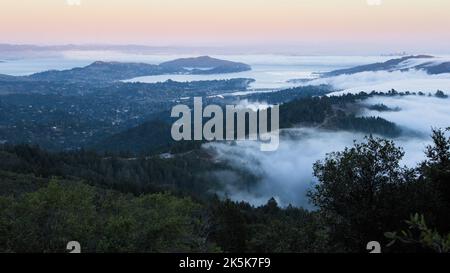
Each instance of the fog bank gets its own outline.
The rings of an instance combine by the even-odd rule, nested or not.
[[[222,177],[225,190],[219,193],[238,201],[243,200],[258,205],[266,203],[269,198],[274,197],[283,206],[290,204],[311,208],[306,195],[307,190],[315,183],[312,167],[314,162],[325,158],[326,154],[335,151],[340,151],[347,147],[352,146],[355,141],[364,141],[364,134],[341,131],[328,131],[309,128],[296,128],[282,131],[279,149],[274,152],[261,152],[258,142],[242,141],[232,145],[224,143],[211,143],[204,145],[205,149],[212,152],[217,160],[227,163],[235,169],[247,172],[261,179],[253,185],[249,187],[239,180],[239,175],[230,173],[218,175],[216,177]],[[399,107],[401,111],[380,112],[367,110],[362,113],[363,116],[379,116],[394,122],[404,130],[406,134],[394,139],[395,143],[404,149],[405,155],[402,164],[412,167],[424,159],[425,147],[431,143],[431,127],[450,127],[450,99],[444,99],[422,96],[408,96],[406,97],[375,97],[361,102],[367,105],[382,103],[392,108]]]

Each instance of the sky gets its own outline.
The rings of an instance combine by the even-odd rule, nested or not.
[[[0,0],[0,43],[39,44],[136,44],[166,46],[207,46],[227,45],[246,46],[257,45],[269,47],[274,46],[284,46],[325,47],[331,50],[397,50],[430,52],[442,52],[450,47],[450,1],[446,0],[38,0]]]

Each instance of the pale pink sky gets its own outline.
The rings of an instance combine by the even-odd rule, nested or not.
[[[80,0],[80,4],[76,6],[77,0],[1,0],[0,9],[0,43],[33,43],[38,44],[91,43],[106,43],[164,45],[215,45],[284,44],[288,45],[307,44],[325,44],[339,47],[352,46],[394,46],[398,48],[422,48],[426,50],[442,50],[450,46],[450,0],[383,0],[380,5],[375,5],[381,0]]]

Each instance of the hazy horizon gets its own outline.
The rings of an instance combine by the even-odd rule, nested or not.
[[[93,0],[64,0],[20,1],[4,0],[0,12],[0,43],[9,44],[64,45],[70,44],[85,45],[139,45],[159,47],[225,47],[264,51],[291,52],[307,54],[385,54],[395,52],[447,54],[450,47],[450,2],[443,0],[422,1],[418,0],[336,0],[296,1],[292,0],[276,1],[256,1],[218,0],[214,1],[196,0],[182,2],[171,0],[159,0],[143,1],[139,0],[119,1]]]
[[[393,48],[366,50],[343,49],[337,50],[329,48],[325,45],[313,45],[315,46],[303,45],[294,46],[282,45],[269,47],[260,45],[244,46],[233,45],[231,46],[224,46],[200,45],[196,46],[186,45],[155,45],[149,44],[115,43],[56,43],[52,44],[46,43],[23,43],[1,42],[0,47],[5,54],[7,51],[18,52],[25,52],[23,51],[36,52],[42,51],[49,52],[59,52],[75,50],[78,51],[106,51],[129,52],[148,54],[189,54],[193,56],[222,54],[263,55],[267,54],[282,55],[305,56],[379,56],[383,55],[387,56],[414,55],[423,55],[446,56],[450,55],[450,49],[440,51],[436,50],[432,51],[424,50],[409,50],[398,48]]]

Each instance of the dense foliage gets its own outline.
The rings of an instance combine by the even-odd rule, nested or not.
[[[121,180],[111,176],[102,177],[111,182],[102,185],[83,172],[84,167],[89,174],[97,162],[93,156],[79,154],[79,160],[73,155],[62,154],[50,155],[25,146],[3,148],[0,172],[0,252],[64,252],[66,243],[72,240],[79,240],[85,252],[209,252],[213,251],[236,252],[354,252],[365,251],[365,246],[368,241],[376,240],[382,242],[384,251],[435,251],[436,247],[430,247],[430,242],[439,242],[444,250],[447,243],[445,237],[449,232],[448,221],[449,210],[448,187],[450,168],[450,140],[444,131],[434,130],[433,135],[434,144],[427,148],[427,159],[416,168],[410,169],[399,165],[404,152],[391,141],[372,137],[343,151],[330,154],[322,161],[316,162],[314,169],[319,182],[310,192],[311,202],[316,205],[316,210],[310,211],[290,206],[281,209],[273,198],[265,206],[255,207],[243,202],[238,203],[227,200],[221,200],[213,196],[201,199],[178,194],[170,188],[154,190],[144,194],[131,194],[126,189],[131,180]],[[113,171],[118,167],[132,175],[136,174],[135,164],[119,163],[110,167]],[[394,231],[417,227],[420,231],[418,239],[413,231],[409,237],[401,237]],[[422,220],[404,222],[412,215],[418,213],[424,216]],[[160,171],[170,168],[170,164],[160,166]],[[148,169],[148,175],[160,172]],[[175,181],[183,181],[183,177],[177,177]],[[64,163],[55,164],[56,158]],[[392,238],[398,241],[392,245]]]
[[[84,180],[88,183],[99,187],[115,189],[123,192],[137,194],[168,190],[186,192],[197,195],[201,195],[217,186],[214,180],[203,175],[207,172],[223,167],[210,161],[208,155],[200,151],[192,152],[174,157],[164,158],[160,156],[138,157],[131,157],[125,154],[121,155],[109,154],[100,155],[94,152],[84,151],[57,153],[51,153],[36,147],[32,147],[25,145],[5,146],[0,150],[0,170],[17,173],[32,174],[37,177],[48,178],[55,176],[66,178],[76,177]]]
[[[392,141],[369,137],[365,143],[357,144],[343,151],[329,154],[324,161],[318,161],[314,166],[314,173],[320,182],[309,193],[311,200],[318,208],[326,223],[331,230],[330,237],[333,244],[337,244],[347,251],[362,251],[365,246],[361,242],[376,240],[387,243],[387,239],[382,240],[383,234],[387,231],[398,230],[404,226],[404,220],[408,219],[410,215],[418,213],[424,216],[428,223],[439,231],[449,233],[448,217],[450,210],[448,204],[448,191],[450,167],[450,138],[446,137],[444,131],[434,129],[433,134],[434,145],[427,147],[427,159],[416,168],[412,169],[400,166],[400,161],[404,155],[402,149],[395,146]]]

